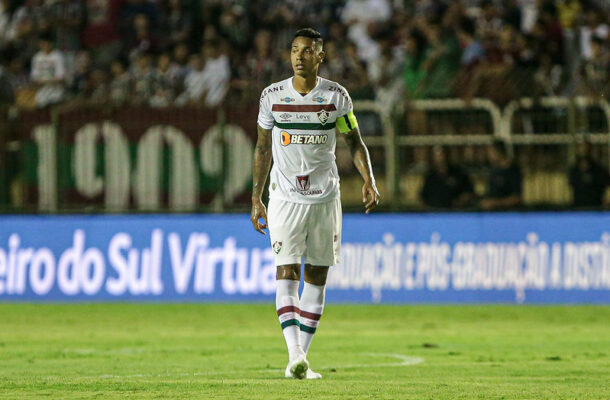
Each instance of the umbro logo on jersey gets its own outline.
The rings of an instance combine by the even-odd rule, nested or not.
[[[279,100],[282,101],[286,103],[290,103],[296,101],[294,98],[286,97]]]
[[[330,116],[330,112],[329,112],[325,110],[322,110],[317,113],[318,118],[320,121],[323,126],[328,120]]]
[[[291,144],[299,144],[312,145],[323,144],[327,142],[328,136],[329,135],[323,134],[314,135],[310,134],[291,134],[285,131],[281,131],[282,145],[287,146]]]
[[[317,97],[312,100],[319,103],[323,103],[327,101],[327,99],[323,97],[317,96],[319,97]]]
[[[281,120],[288,121],[292,118],[292,114],[284,113],[280,115]]]

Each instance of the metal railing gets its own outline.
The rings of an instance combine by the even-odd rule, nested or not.
[[[15,114],[1,122],[0,159],[3,175],[0,181],[0,200],[5,198],[4,210],[16,212],[31,211],[53,212],[62,211],[222,211],[248,208],[252,149],[256,137],[255,126],[256,105],[247,108],[203,109],[125,109],[109,111],[97,109],[55,109]],[[431,146],[441,145],[453,150],[459,163],[480,164],[484,157],[484,148],[496,138],[503,139],[512,147],[525,168],[524,197],[527,204],[567,205],[570,197],[566,178],[566,167],[573,157],[572,146],[586,136],[610,167],[610,105],[603,99],[550,97],[537,99],[525,98],[510,102],[502,109],[488,99],[462,99],[416,100],[408,104],[404,112],[392,114],[374,101],[354,101],[354,107],[361,123],[364,139],[371,151],[385,205],[395,209],[417,207],[417,190],[425,171],[417,165]],[[354,168],[345,163],[342,174],[346,204],[359,204],[359,179]],[[419,131],[412,135],[403,121],[414,115],[419,119]],[[482,190],[485,175],[476,170],[473,174],[475,186]],[[551,159],[552,167],[545,169],[542,160]],[[347,151],[338,140],[338,151]]]

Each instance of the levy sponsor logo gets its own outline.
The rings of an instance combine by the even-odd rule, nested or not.
[[[282,145],[287,146],[293,144],[299,144],[312,145],[325,144],[328,139],[328,135],[324,134],[316,134],[318,135],[310,134],[291,134],[286,131],[282,131],[281,134]]]
[[[296,117],[297,120],[302,120],[309,121],[311,120],[311,116],[306,114],[297,114]]]

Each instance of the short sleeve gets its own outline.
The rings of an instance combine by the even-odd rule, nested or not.
[[[350,96],[348,92],[342,87],[340,87],[341,91],[338,102],[338,117],[342,117],[353,111],[353,104]]]
[[[358,125],[356,118],[353,111],[353,104],[348,92],[344,88],[340,87],[339,96],[337,103],[338,118],[336,124],[338,128],[340,133],[348,133],[355,129]]]
[[[266,92],[266,88],[262,93],[260,98],[259,105],[259,111],[258,118],[257,122],[260,127],[264,129],[271,129],[274,125],[274,120],[270,104],[270,99]]]

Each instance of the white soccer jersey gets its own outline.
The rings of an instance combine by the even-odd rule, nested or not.
[[[272,143],[273,165],[270,175],[269,197],[297,203],[311,204],[327,202],[340,197],[338,172],[335,161],[336,132],[334,127],[339,126],[341,131],[345,132],[356,126],[352,102],[347,91],[340,85],[332,81],[319,77],[314,89],[304,96],[294,89],[291,78],[272,84],[263,90],[260,100],[258,124],[262,129],[272,129]]]

